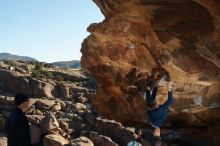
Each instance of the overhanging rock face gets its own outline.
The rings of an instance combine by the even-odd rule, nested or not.
[[[152,71],[157,70],[162,74],[165,72],[169,72],[173,80],[176,84],[174,90],[175,100],[193,96],[188,92],[201,96],[206,100],[214,96],[220,95],[220,1],[216,0],[135,0],[93,0],[97,5],[105,17],[103,22],[96,24],[92,24],[87,28],[91,35],[83,41],[81,52],[82,52],[81,65],[87,71],[93,74],[98,83],[96,95],[93,101],[95,107],[99,112],[108,117],[124,123],[146,123],[146,104],[142,92],[145,88],[144,81],[148,74],[152,74]],[[167,93],[161,91],[160,96]]]

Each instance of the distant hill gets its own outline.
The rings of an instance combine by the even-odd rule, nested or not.
[[[63,67],[76,68],[80,68],[81,67],[80,62],[81,61],[75,60],[71,61],[63,61],[51,63],[54,65],[59,67]]]
[[[0,53],[0,60],[14,60],[29,61],[39,61],[35,59],[30,57],[24,56],[13,55],[8,53]]]

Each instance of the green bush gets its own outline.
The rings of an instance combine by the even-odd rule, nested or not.
[[[36,61],[35,66],[35,70],[43,70],[43,65],[41,63],[37,63]]]
[[[48,79],[53,79],[54,77],[52,73],[53,72],[51,72],[44,70],[36,70],[32,72],[31,76],[35,78],[39,78],[42,74],[43,75]]]
[[[16,67],[17,65],[15,61],[11,60],[3,60],[4,63],[11,66]]]
[[[56,77],[55,75],[55,80],[59,81],[60,82],[64,81],[64,78],[62,76],[58,75]]]
[[[41,71],[43,75],[44,74],[47,78],[48,79],[49,78],[50,79],[54,78],[53,74],[51,74],[53,73],[45,70],[43,71]]]
[[[42,73],[38,70],[36,70],[32,72],[31,76],[35,78],[39,78],[41,74]]]

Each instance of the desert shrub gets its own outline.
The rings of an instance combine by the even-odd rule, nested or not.
[[[54,79],[60,82],[64,81],[64,78],[62,76],[58,75],[57,76],[56,75]]]
[[[47,79],[53,79],[54,77],[52,72],[44,70],[43,71],[42,69],[41,74],[45,75]]]
[[[38,78],[42,75],[46,77],[48,79],[53,79],[54,78],[53,73],[45,70],[34,70],[31,75],[32,77],[37,78]]]
[[[38,70],[36,70],[32,72],[31,76],[34,78],[39,78],[41,74],[42,73]]]
[[[35,62],[35,70],[43,70],[43,65],[41,63]]]
[[[16,67],[17,67],[17,65],[15,61],[11,60],[3,60],[4,63],[11,66]]]

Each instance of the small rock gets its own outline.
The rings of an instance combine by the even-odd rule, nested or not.
[[[78,96],[77,102],[81,103],[85,103],[88,102],[88,99],[82,96],[80,96],[79,98]]]
[[[55,103],[50,109],[50,110],[55,111],[60,111],[62,109],[61,105],[59,101],[55,101]]]
[[[65,102],[61,101],[60,100],[61,110],[65,110],[66,108],[66,106]]]
[[[59,125],[61,129],[65,131],[68,130],[69,127],[68,123],[67,123],[64,121],[59,121]]]
[[[77,111],[84,110],[88,109],[87,108],[86,105],[85,105],[81,103],[76,103],[75,108]]]

